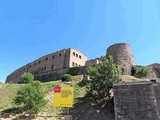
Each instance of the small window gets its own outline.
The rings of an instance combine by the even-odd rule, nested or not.
[[[29,67],[31,68],[31,64]]]
[[[41,63],[40,59],[38,63],[40,64]]]
[[[75,52],[73,52],[73,56],[75,56]]]
[[[51,70],[55,69],[54,68],[54,65],[51,65]]]
[[[55,56],[53,54],[52,59],[55,59]]]
[[[59,57],[61,57],[61,53],[60,52]]]
[[[78,54],[76,54],[76,57],[78,57]]]
[[[48,57],[46,57],[46,62],[48,59]]]
[[[74,62],[72,62],[72,66],[74,66]]]
[[[46,67],[44,67],[44,71],[46,71]]]
[[[34,66],[36,66],[36,63],[34,63]]]
[[[79,55],[80,60],[81,59],[81,55]]]
[[[76,62],[76,67],[78,65]]]

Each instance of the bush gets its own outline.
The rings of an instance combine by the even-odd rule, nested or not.
[[[41,83],[38,81],[36,81],[28,85],[24,86],[18,91],[16,96],[13,100],[14,103],[18,105],[24,104],[22,105],[25,105],[21,108],[21,112],[25,112],[23,111],[31,113],[36,114],[45,106],[47,102],[44,98],[45,95],[43,91],[42,90]]]
[[[34,77],[32,73],[26,72],[24,72],[21,76],[22,83],[30,83],[34,81]]]
[[[73,76],[78,75],[79,69],[79,67],[74,67],[70,68],[67,74],[69,74]]]
[[[72,76],[69,74],[64,74],[61,79],[62,79],[63,83],[65,81],[71,81],[72,80]]]
[[[116,83],[120,82],[121,80],[121,76],[122,72],[120,67],[113,62],[113,60],[112,56],[110,56],[106,57],[108,58],[104,57],[101,58],[102,62],[95,66],[91,66],[87,69],[87,73],[88,73],[91,79],[91,81],[88,85],[88,95],[93,98],[102,99],[108,97],[109,100],[110,98],[110,90],[113,84]]]
[[[136,66],[136,69],[135,76],[139,78],[145,78],[150,75],[150,72],[148,67],[142,66]]]

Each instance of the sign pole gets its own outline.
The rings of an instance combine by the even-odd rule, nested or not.
[[[69,106],[67,110],[67,115],[69,115]]]

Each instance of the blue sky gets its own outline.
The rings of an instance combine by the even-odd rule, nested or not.
[[[159,52],[160,46],[160,0],[88,0],[47,0],[43,1],[37,0],[1,0],[0,3],[0,81],[5,83],[6,76],[18,68],[42,56],[56,51],[61,49],[68,48],[75,48],[82,51],[83,53],[87,55],[88,59],[92,59],[106,54],[106,49],[111,45],[115,43],[119,43],[124,42],[130,44],[137,65],[146,65],[160,62],[160,56]]]

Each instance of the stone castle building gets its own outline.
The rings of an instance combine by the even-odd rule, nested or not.
[[[73,67],[80,67],[80,71],[79,74],[85,74],[85,68],[89,66],[98,64],[100,61],[100,59],[99,58],[88,60],[87,61],[87,56],[80,51],[72,48],[67,48],[69,49],[64,49],[56,52],[54,53],[49,54],[37,59],[34,61],[25,65],[14,71],[14,72],[7,76],[6,83],[20,83],[21,81],[20,76],[25,72],[29,72],[33,74],[35,79],[37,80],[44,81],[54,80],[61,79],[62,75],[66,73],[67,73],[68,70]],[[127,73],[128,74],[129,74],[130,68],[133,65],[135,65],[134,59],[130,48],[129,44],[123,43],[117,43],[119,44],[115,44],[109,47],[107,50],[106,56],[111,55],[112,55],[115,62],[116,63],[125,69],[126,69]]]
[[[119,65],[123,68],[125,69],[125,74],[130,74],[130,72],[131,66],[135,65],[134,57],[133,57],[129,44],[123,43],[120,43],[112,45],[107,49],[107,56],[110,55],[114,56],[113,57],[114,62]]]
[[[70,49],[65,49],[58,51],[57,52],[46,55],[32,62],[27,64],[16,70],[8,76],[6,82],[18,83],[21,82],[21,78],[20,80],[21,75],[25,72],[29,72],[33,74],[35,79],[43,81],[50,80],[55,80],[60,79],[62,75],[68,71],[71,67],[85,66],[85,62],[87,61],[87,57],[80,51],[75,49],[69,48]]]

